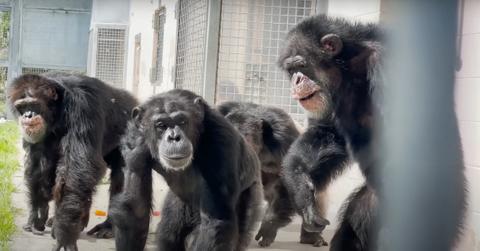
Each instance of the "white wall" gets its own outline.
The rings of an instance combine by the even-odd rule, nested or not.
[[[105,23],[124,24],[128,24],[129,2],[131,0],[93,0],[92,9],[92,26],[96,23]]]
[[[176,46],[177,22],[175,16],[176,0],[131,0],[130,5],[129,20],[130,24],[129,31],[128,52],[126,86],[127,90],[133,90],[133,84],[134,59],[135,41],[135,35],[141,32],[141,43],[138,96],[139,100],[144,100],[154,94],[174,88],[174,74]],[[154,11],[163,5],[166,9],[166,18],[163,51],[163,79],[161,85],[154,87],[150,81],[150,70],[152,67],[154,32],[152,24]]]
[[[456,94],[456,107],[462,139],[463,148],[466,167],[466,175],[469,182],[469,197],[470,204],[467,222],[472,229],[476,242],[477,251],[480,246],[478,242],[480,239],[480,109],[480,8],[480,0],[465,0],[464,16],[463,19],[464,24],[462,34],[462,48],[461,55],[463,63],[462,69],[457,73]]]

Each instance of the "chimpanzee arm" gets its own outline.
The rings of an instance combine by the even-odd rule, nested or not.
[[[124,184],[122,192],[112,198],[111,213],[111,217],[113,221],[115,229],[115,233],[116,249],[120,251],[125,250],[143,250],[147,238],[149,226],[152,197],[152,162],[149,151],[145,145],[136,146],[132,151],[125,153],[126,166],[124,172]]]
[[[95,187],[107,167],[101,155],[99,155],[95,149],[94,144],[89,144],[80,139],[72,135],[67,135],[63,143],[62,142],[64,155],[60,162],[57,172],[56,182],[54,190],[54,195],[56,203],[55,218],[53,225],[52,233],[57,241],[57,251],[63,247],[67,250],[76,250],[76,242],[80,233],[88,223],[90,206]]]
[[[194,239],[192,246],[192,250],[198,251],[207,250],[217,251],[232,250],[236,243],[234,243],[235,231],[237,229],[237,225],[234,205],[230,202],[233,200],[222,194],[222,188],[211,189],[205,188],[202,193],[201,206],[201,224],[199,225],[198,234]]]
[[[299,137],[292,145],[284,160],[284,172],[291,173],[294,177],[299,172],[304,173],[310,176],[317,190],[324,190],[329,183],[344,170],[349,159],[347,151],[346,142],[343,136],[339,134],[336,128],[330,124],[319,124],[308,127],[306,132]],[[285,174],[284,177],[288,179],[289,175]]]
[[[283,172],[282,179],[293,200],[296,209],[304,218],[304,225],[312,231],[321,231],[327,222],[316,205],[315,192],[324,190],[331,181],[344,170],[348,159],[345,140],[332,125],[320,125],[311,125],[303,135],[293,143],[283,162]]]

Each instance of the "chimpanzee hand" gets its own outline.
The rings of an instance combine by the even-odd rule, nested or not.
[[[278,228],[270,221],[266,221],[268,222],[262,222],[261,228],[260,229],[255,237],[255,239],[261,247],[267,247],[271,245],[274,241],[276,237]]]

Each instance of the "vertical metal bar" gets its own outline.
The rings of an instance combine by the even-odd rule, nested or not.
[[[11,1],[11,28],[9,49],[9,53],[8,78],[8,84],[14,78],[21,74],[21,63],[20,59],[21,55],[20,51],[21,41],[22,18],[21,17],[23,2],[23,0],[16,1]]]
[[[221,0],[208,0],[207,20],[205,59],[203,74],[203,96],[206,101],[213,105],[215,101],[215,91],[217,74],[218,56],[220,28],[221,12]]]
[[[438,251],[451,250],[450,246],[455,238],[459,212],[464,203],[463,188],[462,158],[460,148],[458,127],[454,111],[453,89],[456,58],[457,0],[427,0],[423,1],[405,0],[403,1],[391,1],[389,36],[387,67],[387,81],[385,85],[386,118],[382,123],[383,147],[377,150],[384,149],[384,169],[382,197],[386,203],[382,205],[383,222],[380,241],[380,250]]]

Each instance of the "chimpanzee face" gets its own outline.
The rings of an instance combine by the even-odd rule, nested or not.
[[[342,81],[342,72],[340,66],[332,58],[342,50],[342,42],[338,36],[331,34],[325,36],[319,41],[315,43],[310,38],[294,33],[287,41],[288,44],[279,62],[282,69],[288,73],[292,84],[292,95],[294,99],[298,100],[301,105],[308,113],[311,117],[322,118],[330,114],[333,108],[332,95],[340,85]]]
[[[12,112],[17,119],[23,139],[27,142],[34,144],[42,141],[45,137],[49,129],[49,125],[53,124],[54,115],[57,105],[56,103],[59,97],[57,90],[59,88],[58,84],[52,82],[40,76],[28,74],[21,76],[14,81],[8,90],[7,96],[11,107]]]
[[[201,99],[195,100],[175,95],[177,91],[172,91],[160,96],[163,98],[154,98],[145,104],[133,109],[132,115],[138,127],[143,130],[152,155],[166,170],[182,170],[186,168],[191,164],[194,154],[203,126],[204,107]]]

